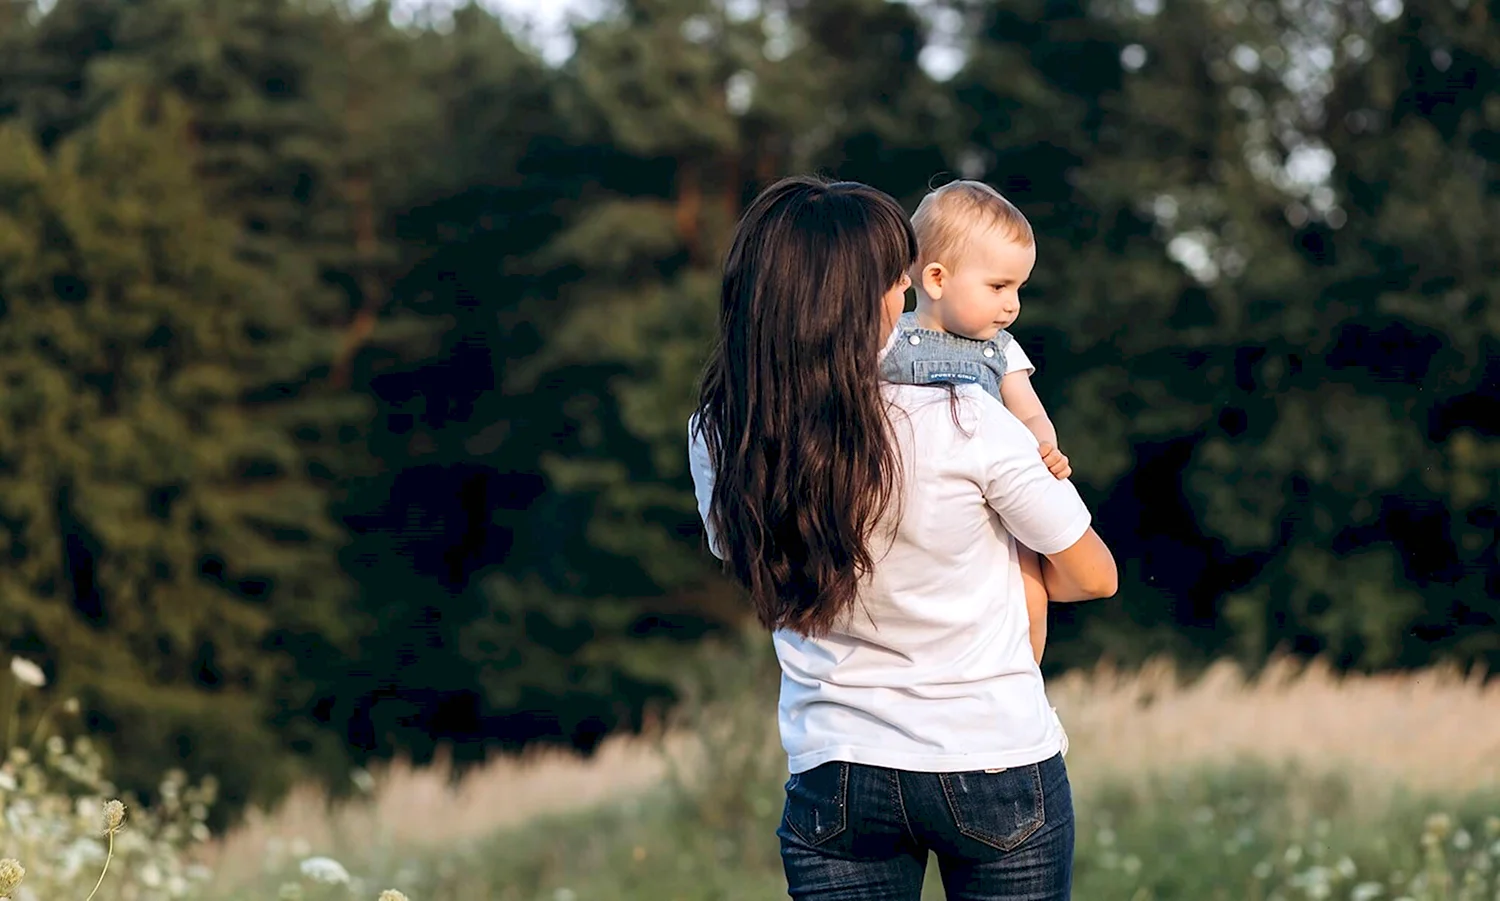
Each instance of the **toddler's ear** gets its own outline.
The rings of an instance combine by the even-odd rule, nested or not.
[[[928,298],[932,300],[939,300],[950,277],[949,273],[943,265],[935,261],[925,266],[921,274],[922,280],[921,287]]]

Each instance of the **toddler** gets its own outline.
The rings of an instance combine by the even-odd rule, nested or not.
[[[918,240],[918,257],[911,276],[917,295],[916,310],[902,315],[882,363],[883,380],[911,384],[970,382],[979,385],[1002,402],[1037,438],[1043,461],[1060,480],[1072,474],[1067,458],[1058,451],[1056,433],[1029,379],[1035,367],[1007,330],[1020,314],[1020,291],[1030,277],[1037,256],[1032,227],[1020,211],[996,190],[980,182],[961,179],[934,190],[922,200],[911,220]],[[1031,646],[1038,665],[1041,661],[1046,642],[1048,600],[1038,556],[1029,549],[1017,546],[1025,591]]]

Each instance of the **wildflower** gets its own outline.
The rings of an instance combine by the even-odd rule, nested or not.
[[[105,804],[103,813],[106,833],[109,840],[105,861],[98,880],[86,901],[91,901],[102,884],[113,858],[114,846],[114,837],[122,825],[125,817],[125,807],[120,800],[110,800]]]
[[[138,874],[141,881],[144,885],[154,888],[159,886],[164,882],[164,877],[159,867],[153,862],[148,862],[139,870]]]
[[[64,711],[71,715],[77,715],[81,709],[80,701],[75,697],[69,697],[64,703]]]
[[[302,861],[300,868],[303,875],[317,882],[328,884],[347,884],[351,877],[342,864],[332,858],[319,856],[308,858]]]
[[[1351,901],[1373,901],[1383,893],[1383,886],[1377,882],[1365,882],[1357,885],[1351,890]]]
[[[107,833],[113,833],[121,829],[125,816],[125,807],[120,800],[111,800],[104,805],[104,820]]]
[[[0,898],[9,898],[11,894],[21,883],[25,876],[26,870],[16,859],[6,858],[0,861]]]
[[[1460,828],[1454,833],[1453,842],[1453,846],[1459,850],[1468,850],[1472,845],[1472,836],[1467,830]]]
[[[18,787],[18,783],[12,774],[7,771],[0,770],[0,790],[9,791],[15,791]]]
[[[351,781],[360,792],[366,794],[373,792],[376,786],[374,778],[368,770],[361,768],[356,768],[351,771],[350,776]]]
[[[1351,879],[1357,874],[1357,867],[1353,860],[1347,856],[1343,856],[1337,863],[1335,868],[1339,875],[1346,879]]]
[[[11,671],[17,680],[27,685],[37,688],[45,687],[47,683],[44,671],[39,665],[27,659],[19,657],[12,657],[10,665]]]
[[[378,901],[409,901],[408,897],[403,893],[397,890],[391,889],[387,889],[380,894]]]
[[[1452,831],[1452,820],[1446,813],[1437,813],[1428,817],[1425,826],[1426,832],[1439,839],[1445,838]]]

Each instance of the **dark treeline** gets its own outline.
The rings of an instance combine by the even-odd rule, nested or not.
[[[1034,221],[1041,255],[1017,335],[1040,366],[1035,380],[1124,574],[1118,600],[1057,612],[1049,667],[1170,654],[1190,665],[1227,654],[1253,667],[1281,649],[1363,669],[1500,661],[1497,474],[1500,470],[1500,90],[1500,0],[932,0],[633,0],[576,31],[576,53],[554,67],[479,7],[434,25],[393,25],[387,6],[299,0],[0,0],[0,533],[10,550],[0,589],[8,649],[43,663],[53,684],[27,703],[77,696],[128,785],[148,786],[168,761],[219,774],[233,799],[268,798],[302,773],[338,779],[352,762],[452,745],[469,757],[538,740],[589,746],[669,698],[674,662],[706,636],[742,624],[746,613],[705,556],[684,466],[685,423],[714,327],[718,262],[727,232],[749,195],[782,173],[815,171],[874,183],[912,206],[935,177],[968,174],[1002,187]],[[922,64],[939,45],[963,65],[939,80]]]

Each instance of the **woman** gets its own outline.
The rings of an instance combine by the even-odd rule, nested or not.
[[[1001,404],[973,385],[954,388],[880,384],[879,360],[901,312],[917,245],[904,211],[888,196],[865,185],[793,177],[766,189],[742,217],[727,257],[721,294],[720,341],[706,367],[698,411],[689,427],[691,469],[711,548],[747,591],[762,624],[771,630],[782,672],[779,723],[791,774],[779,839],[793,899],[919,899],[929,853],[936,853],[949,900],[1050,901],[1069,898],[1074,834],[1071,796],[1057,729],[1030,646],[1015,540],[1044,554],[1043,572],[1053,600],[1077,600],[1114,594],[1116,569],[1072,483],[1054,479],[1040,460],[1035,439]]]

